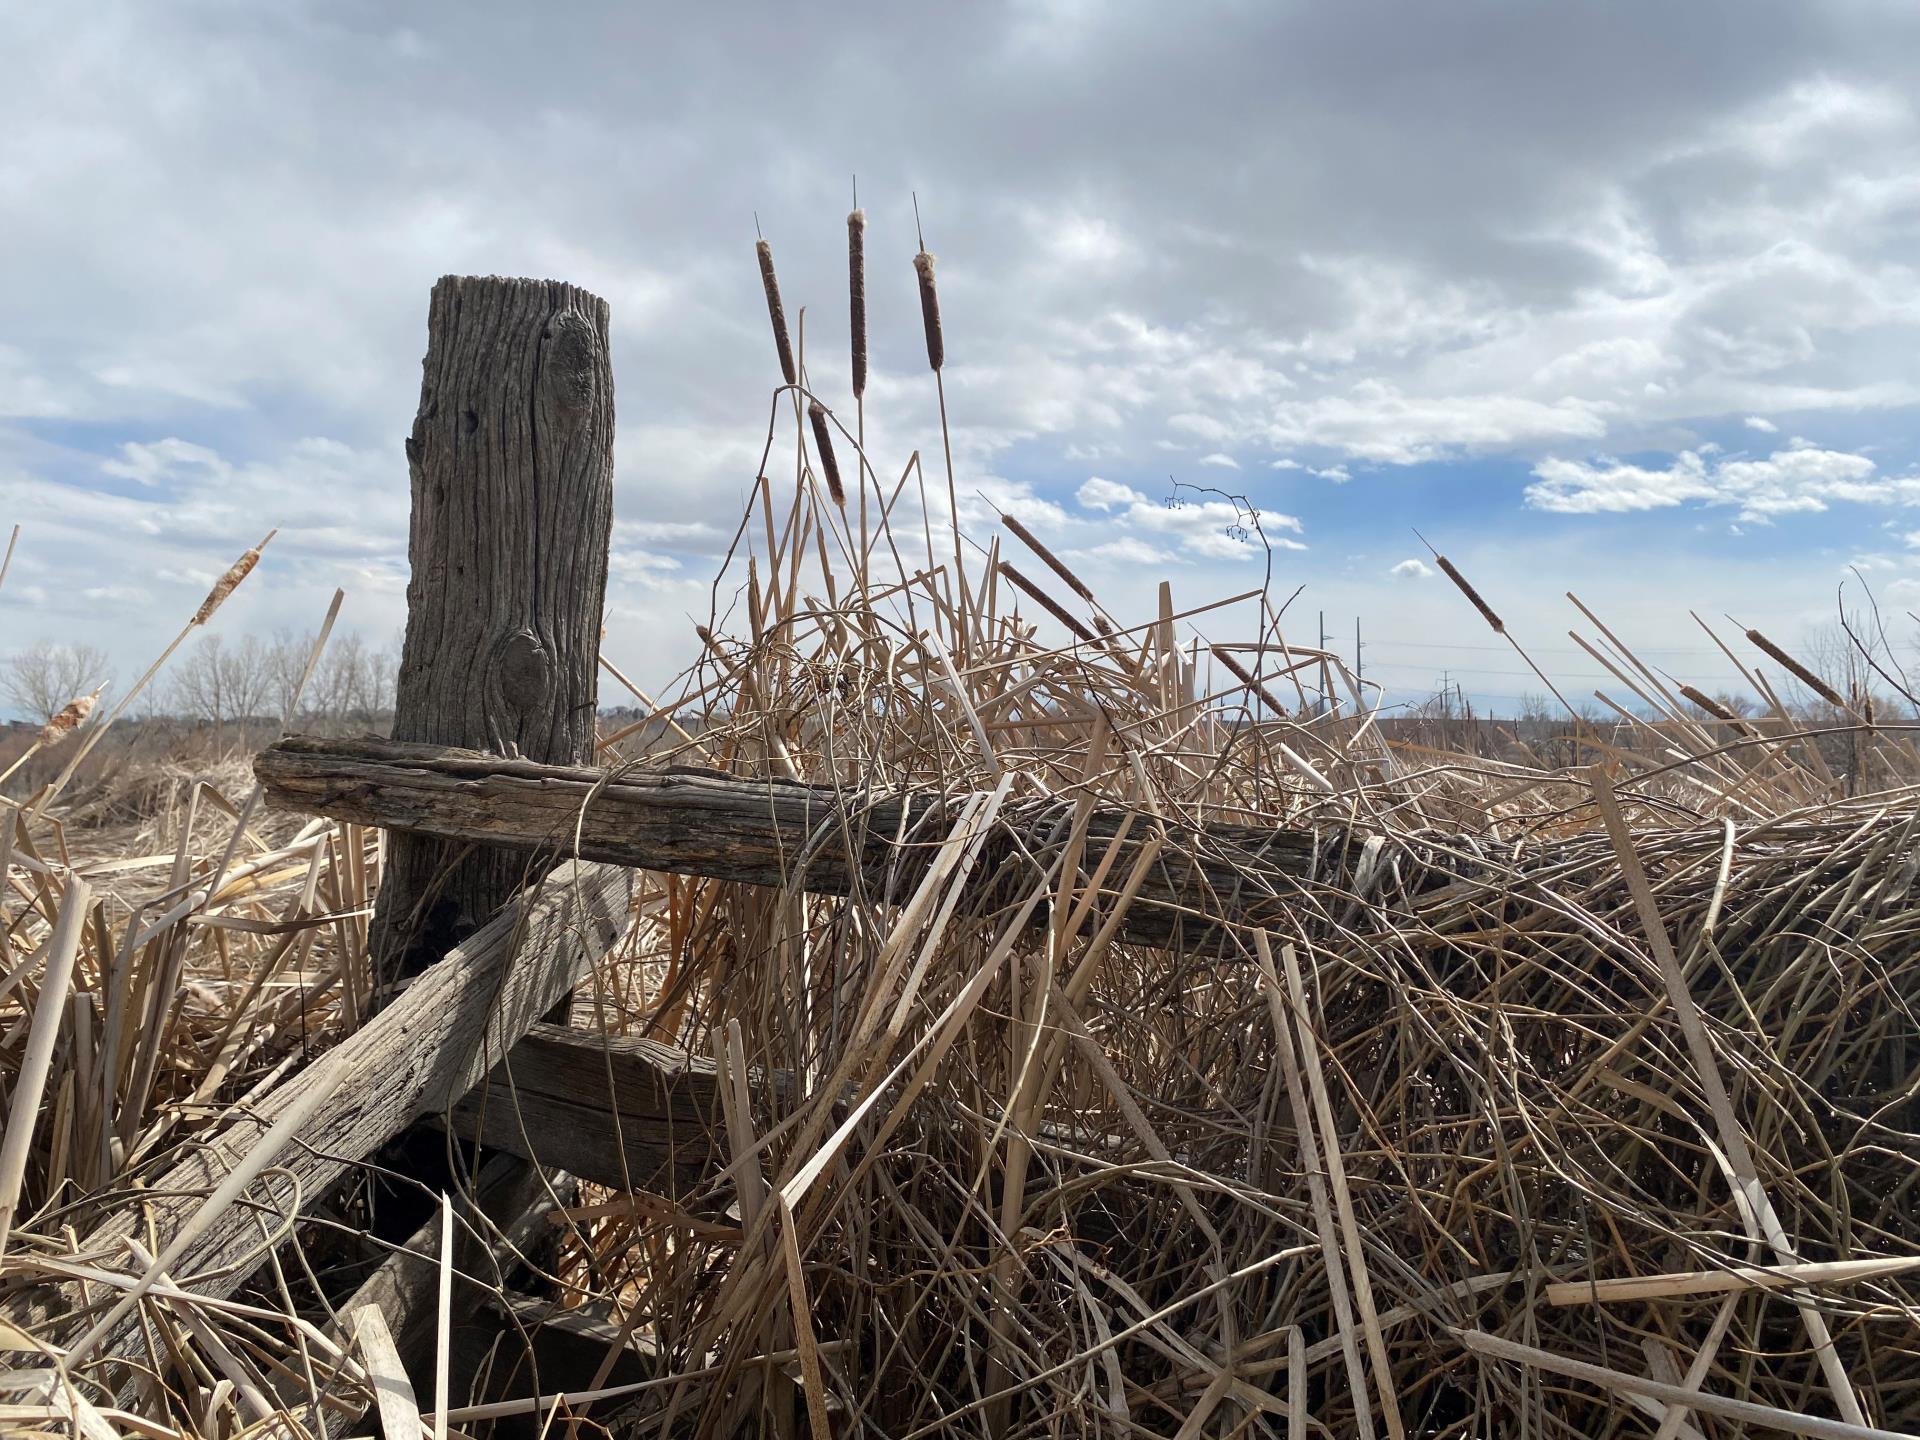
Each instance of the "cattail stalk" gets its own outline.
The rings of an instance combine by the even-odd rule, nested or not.
[[[257,546],[246,551],[216,582],[190,622],[190,626],[201,626],[207,623],[231,594],[259,562],[262,549],[278,531],[271,533]]]
[[[84,723],[97,703],[99,692],[95,691],[72,700],[47,722],[36,738],[35,745],[46,745],[56,742]]]
[[[1508,633],[1503,621],[1453,563],[1422,537],[1422,543],[1427,545],[1439,567],[1482,616],[1494,632],[1503,638],[1568,712],[1575,722],[1577,736],[1581,722],[1579,714],[1513,636]]]
[[[1751,729],[1739,716],[1707,694],[1690,684],[1681,684],[1678,692],[1690,702],[1716,720],[1729,724],[1740,734],[1745,735],[1753,733]]]
[[[797,383],[797,369],[780,294],[770,244],[763,238],[755,245],[780,367],[785,383],[790,386]]]
[[[1250,692],[1264,701],[1276,717],[1284,717],[1289,713],[1286,706],[1272,694],[1256,676],[1236,660],[1229,651],[1216,644],[1209,647],[1211,655]]]
[[[846,498],[832,443],[827,410],[816,398],[809,403],[808,414],[826,485],[833,502],[844,510]]]
[[[935,275],[935,256],[923,248],[917,254],[914,261],[920,295],[928,358],[936,379],[947,481],[954,553],[954,578],[958,591],[958,609],[963,618],[968,609],[968,592],[965,571],[965,557],[960,532],[950,433],[944,397],[944,343]],[[960,632],[963,660],[965,653],[965,627],[963,619]]]
[[[866,219],[864,210],[856,208],[848,214],[848,233],[850,321],[852,368],[852,392],[857,399],[863,399],[868,375],[868,349],[864,262],[864,238]]]
[[[923,249],[915,257],[914,264],[917,275],[927,350],[930,366],[936,373],[942,370],[944,362],[944,344],[935,274],[935,256]]]
[[[277,529],[268,532],[261,542],[244,553],[215,584],[192,618],[129,690],[123,694],[106,719],[91,729],[59,775],[33,801],[29,814],[37,817],[64,788],[108,730],[128,709],[180,646],[196,628],[204,625],[259,562],[261,553],[277,534]]]
[[[1090,603],[1095,600],[1090,588],[1014,516],[1003,512],[1000,517],[1003,524],[1079,596]]]
[[[1007,562],[1001,561],[999,571],[1014,585],[1046,610],[1081,642],[1091,644],[1097,643],[1093,633],[1056,602],[1042,589]]]
[[[1482,615],[1495,633],[1504,636],[1506,632],[1503,621],[1450,560],[1446,556],[1436,553],[1435,558],[1439,567]]]
[[[1747,639],[1797,678],[1818,696],[1838,709],[1849,709],[1847,702],[1825,681],[1771,641],[1756,629],[1745,630]]]

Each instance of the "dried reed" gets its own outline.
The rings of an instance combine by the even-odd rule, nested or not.
[[[993,549],[978,594],[949,595],[934,567],[908,569],[885,509],[870,552],[799,468],[789,493],[766,481],[715,590],[700,661],[649,707],[658,744],[613,760],[813,783],[849,846],[901,844],[917,863],[845,897],[789,886],[642,875],[631,932],[586,989],[595,1026],[675,1046],[688,1073],[717,1054],[715,1114],[673,1118],[729,1148],[731,1164],[668,1194],[595,1192],[551,1209],[560,1252],[529,1270],[509,1254],[451,1279],[497,1297],[510,1270],[615,1337],[591,1386],[543,1386],[525,1336],[504,1330],[468,1392],[416,1396],[461,1428],[516,1415],[624,1434],[1688,1436],[1726,1420],[1845,1437],[1920,1427],[1920,1112],[1916,1112],[1920,722],[1880,712],[1873,731],[1796,719],[1752,676],[1769,718],[1727,738],[1681,704],[1732,723],[1727,707],[1665,684],[1581,606],[1622,696],[1620,723],[1576,732],[1595,768],[1543,765],[1444,731],[1394,735],[1336,656],[1284,646],[1267,593],[1091,630]],[[51,810],[6,827],[4,1075],[19,1092],[40,1013],[60,1029],[24,1149],[21,1204],[4,1263],[13,1278],[85,1280],[93,1315],[141,1285],[167,1392],[137,1422],[152,1437],[293,1423],[320,1390],[370,1405],[370,1370],[306,1317],[344,1299],[328,1265],[359,1241],[310,1223],[283,1258],[287,1285],[218,1304],[150,1271],[157,1248],[89,1253],[90,1222],[138,1204],[137,1180],[222,1127],[348,1027],[376,843],[327,822],[245,842],[206,791],[157,881],[95,896],[68,983],[44,976],[63,897],[83,881]],[[1124,938],[1151,877],[1198,874],[1218,897],[1187,924],[1265,904],[1269,925],[1228,930],[1219,946],[1154,948]],[[79,1363],[20,1402],[68,1415],[112,1408],[95,1366]],[[1334,714],[1275,692],[1284,678],[1324,664],[1357,704]],[[1310,836],[1309,875],[1222,836]],[[901,833],[873,834],[877,802],[908,790],[929,797]],[[1075,642],[1053,646],[1016,615],[1017,599],[1045,608]],[[1022,527],[1007,525],[1085,604],[1098,601]],[[1836,779],[1819,742],[1859,737],[1859,763]],[[790,438],[832,453],[817,400]],[[1444,560],[1440,567],[1498,634],[1494,612]],[[213,883],[230,839],[252,856]],[[615,1358],[645,1378],[609,1384]]]

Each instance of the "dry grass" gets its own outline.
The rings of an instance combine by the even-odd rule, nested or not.
[[[761,257],[790,408],[776,402],[761,481],[715,589],[702,660],[656,705],[646,760],[836,785],[853,831],[879,795],[920,788],[954,798],[952,830],[912,838],[937,856],[913,889],[828,898],[680,877],[644,876],[631,937],[581,995],[579,1017],[720,1059],[732,1169],[678,1201],[589,1194],[565,1212],[556,1276],[570,1305],[598,1307],[651,1369],[646,1389],[556,1406],[508,1354],[483,1395],[451,1397],[450,1425],[472,1435],[515,1411],[622,1433],[1615,1436],[1730,1434],[1729,1421],[1825,1435],[1920,1427],[1920,1142],[1919,762],[1909,724],[1847,725],[1846,769],[1753,673],[1759,716],[1705,721],[1588,613],[1592,651],[1617,677],[1627,731],[1585,732],[1567,770],[1384,740],[1371,697],[1334,654],[1291,644],[1267,590],[1183,611],[1164,585],[1156,619],[1127,626],[1033,538],[1010,528],[1065,588],[1028,579],[946,514],[902,507],[917,455],[889,483],[790,354],[766,250]],[[257,836],[235,786],[194,785],[169,851],[86,867],[66,858],[56,809],[29,809],[8,832],[1,1064],[12,1097],[45,1048],[44,1098],[10,1120],[8,1152],[25,1155],[10,1270],[137,1276],[141,1256],[83,1254],[78,1238],[145,1173],[361,1018],[377,838],[316,821],[277,843]],[[145,1301],[181,1348],[161,1364],[175,1398],[146,1434],[306,1426],[301,1375],[365,1373],[275,1313],[325,1319],[315,1287],[289,1262],[245,1313],[182,1298]],[[1254,869],[1238,885],[1286,899],[1284,925],[1234,935],[1225,955],[1134,949],[1115,937],[1150,867],[1181,863],[1167,836],[1217,821],[1312,829],[1324,840],[1325,878],[1306,886]],[[44,1429],[101,1394],[81,1372],[33,1402]],[[826,494],[821,445],[843,445],[857,502]],[[1092,822],[1096,807],[1127,812],[1132,858]],[[84,879],[95,889],[80,928],[60,917]],[[63,935],[78,938],[69,981],[57,974]],[[1504,634],[1488,603],[1449,565],[1464,594]]]

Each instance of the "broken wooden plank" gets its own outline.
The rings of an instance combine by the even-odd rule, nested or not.
[[[289,737],[259,753],[254,768],[272,804],[412,834],[831,895],[860,894],[879,903],[903,902],[954,822],[958,804],[931,793],[890,796],[680,768],[632,773],[508,760],[472,751],[377,740]],[[1126,943],[1193,950],[1238,950],[1232,928],[1280,925],[1310,889],[1342,881],[1367,838],[1362,832],[1335,827],[1320,831],[1212,824],[1196,829],[1170,828],[1146,882],[1124,918],[1121,937]],[[1021,879],[1037,876],[1068,834],[1071,802],[1050,800],[1005,807],[978,870],[981,901],[1018,894]],[[1123,876],[1159,822],[1115,809],[1094,812],[1085,853],[1091,866],[1118,835],[1121,854],[1110,873]],[[1044,905],[1032,923],[1048,922]]]
[[[219,1134],[195,1145],[152,1185],[153,1199],[142,1207],[125,1207],[83,1240],[80,1253],[106,1266],[123,1265],[136,1223],[146,1214],[164,1244],[280,1117],[311,1101],[308,1091],[344,1066],[355,1080],[320,1101],[277,1159],[277,1173],[265,1184],[275,1208],[311,1203],[347,1170],[415,1118],[445,1110],[482,1078],[538,1017],[547,1012],[615,941],[626,925],[631,876],[616,867],[564,864],[408,986],[389,1007],[329,1054],[337,1064],[307,1067]],[[172,1268],[197,1292],[224,1297],[239,1287],[261,1255],[256,1207],[229,1208],[179,1258]],[[25,1331],[65,1343],[95,1316],[102,1302],[87,1302],[76,1286],[38,1286],[9,1298],[0,1315]],[[105,1350],[122,1358],[139,1338],[138,1322],[131,1315],[110,1337]]]

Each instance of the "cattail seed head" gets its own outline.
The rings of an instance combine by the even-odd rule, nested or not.
[[[844,509],[846,498],[834,451],[825,407],[816,399],[809,402],[808,413],[827,489],[834,503]]]
[[[797,370],[777,281],[770,245],[764,238],[757,242],[756,249],[781,371],[786,384],[797,384]]]
[[[1495,633],[1505,635],[1504,623],[1500,618],[1448,558],[1436,553],[1435,559],[1441,569],[1482,615]]]
[[[1681,684],[1678,692],[1686,699],[1713,718],[1731,725],[1737,733],[1744,735],[1753,734],[1751,728],[1738,716],[1725,706],[1690,684]]]
[[[1209,645],[1211,655],[1250,692],[1262,699],[1274,714],[1283,716],[1289,713],[1286,706],[1260,681],[1228,651],[1219,645]]]
[[[98,692],[73,699],[57,714],[51,718],[38,734],[35,744],[46,745],[54,743],[84,723],[96,705],[98,696]]]
[[[848,217],[850,321],[852,364],[852,392],[856,398],[863,397],[868,373],[867,325],[864,274],[864,236],[866,221],[864,210],[855,208]]]
[[[1848,708],[1845,700],[1826,682],[1755,629],[1748,629],[1745,633],[1747,639],[1791,673],[1824,701],[1839,709]]]
[[[214,585],[190,622],[194,626],[204,625],[259,562],[262,550],[278,531],[273,531],[259,545],[245,552]]]
[[[1090,603],[1095,599],[1091,589],[1013,515],[1002,512],[1001,522],[1077,594]]]
[[[917,272],[928,356],[931,368],[937,373],[942,369],[944,361],[944,346],[935,276],[935,255],[923,250],[916,255],[914,263]]]
[[[1095,638],[1091,631],[1057,603],[1045,591],[1010,564],[1003,561],[999,565],[1000,572],[1014,585],[1046,610],[1072,634],[1079,640],[1086,643],[1095,643]]]

